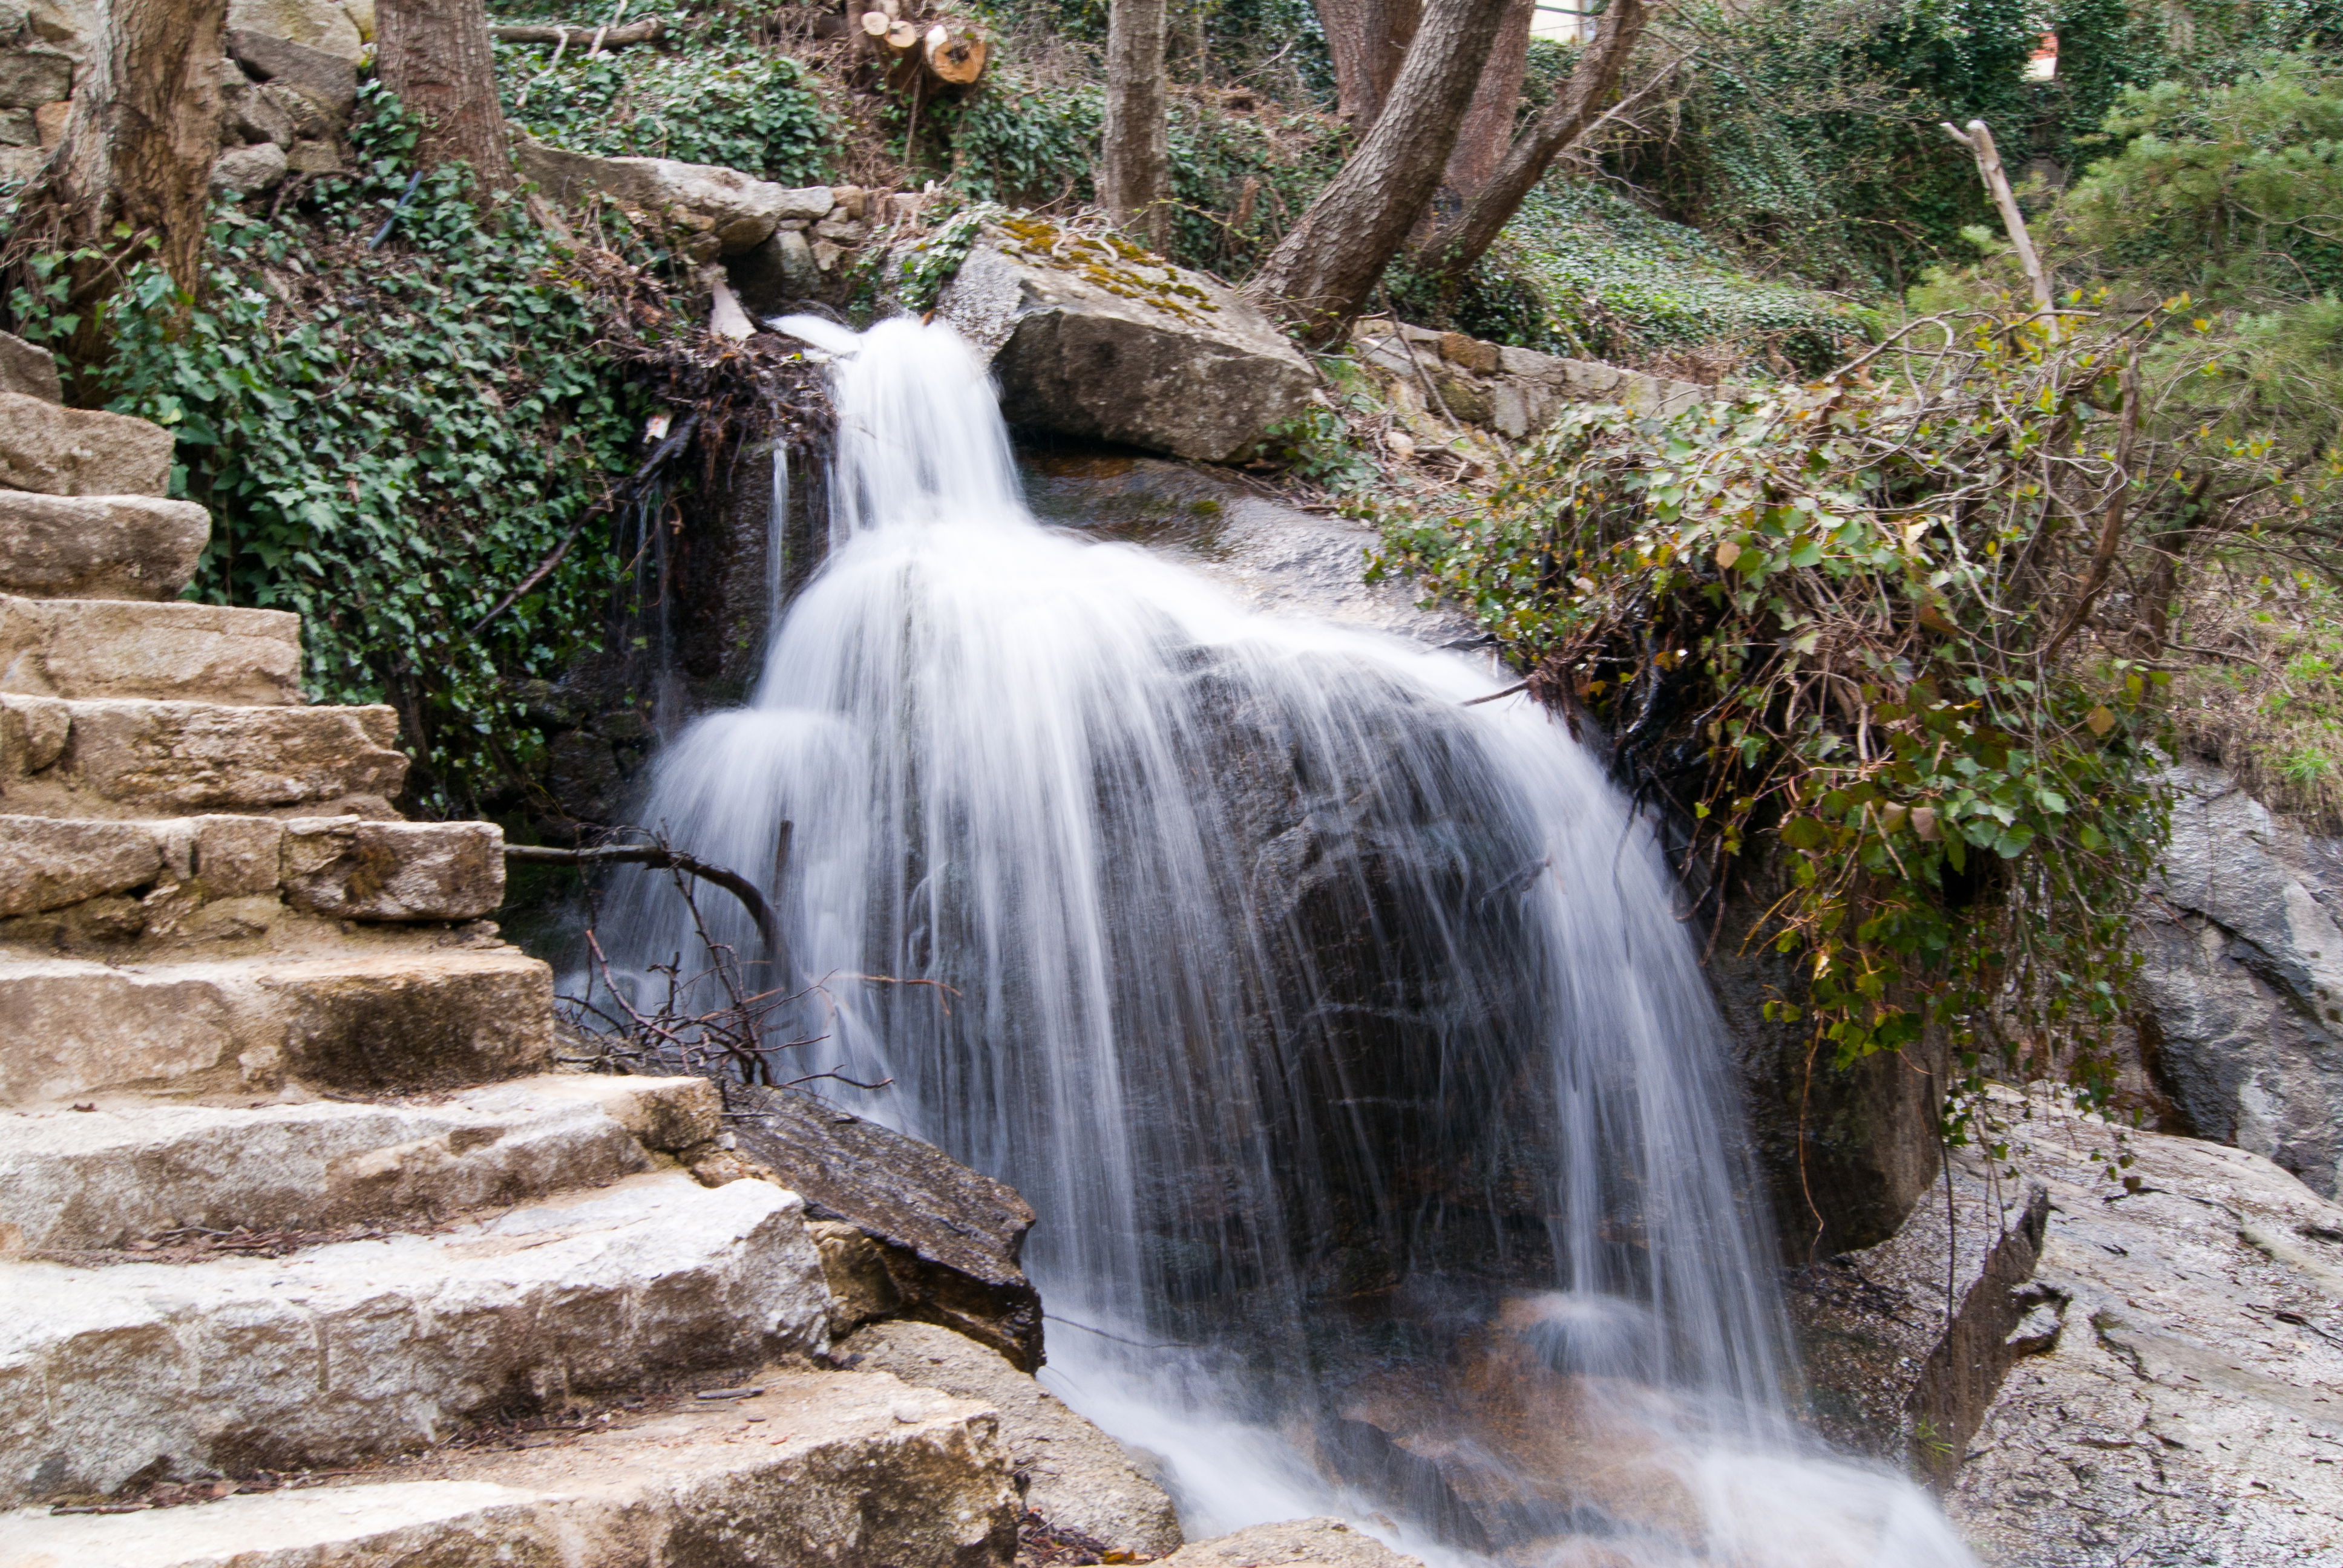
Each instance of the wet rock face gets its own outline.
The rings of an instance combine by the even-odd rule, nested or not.
[[[1238,884],[1223,890],[1256,950],[1229,957],[1242,1013],[1242,1038],[1213,1050],[1199,1039],[1193,1070],[1229,1085],[1260,1120],[1167,1149],[1148,1166],[1166,1172],[1167,1187],[1148,1206],[1174,1298],[1209,1303],[1223,1291],[1265,1283],[1291,1266],[1306,1296],[1333,1301],[1387,1292],[1413,1271],[1542,1281],[1552,1266],[1544,1234],[1557,1184],[1539,1139],[1503,1137],[1502,1129],[1551,1124],[1528,1055],[1505,1050],[1513,1028],[1539,1012],[1527,980],[1538,968],[1507,879],[1539,859],[1506,835],[1508,814],[1496,800],[1436,818],[1423,781],[1437,779],[1453,805],[1475,776],[1451,714],[1363,703],[1354,712],[1381,714],[1388,733],[1345,737],[1337,756],[1322,749],[1326,738],[1229,668],[1201,667],[1193,711],[1211,717],[1196,755],[1196,799],[1222,799]],[[1181,1266],[1215,1235],[1233,1239],[1209,1271]],[[1134,1119],[1142,1128],[1194,1117],[1197,1110],[1169,1105]],[[1373,678],[1330,658],[1326,687]],[[1366,755],[1407,759],[1406,766],[1362,773]],[[1299,1218],[1282,1235],[1273,1226],[1279,1215]],[[1149,965],[1123,966],[1143,982]]]
[[[1744,868],[1727,899],[1705,969],[1734,1047],[1755,1153],[1767,1185],[1786,1261],[1795,1267],[1887,1240],[1927,1194],[1939,1171],[1938,1093],[1931,1053],[1920,1047],[1838,1068],[1826,1047],[1815,1052],[1808,1025],[1771,1020],[1764,1015],[1766,1002],[1804,996],[1805,981],[1795,960],[1747,938],[1785,889],[1760,864]]]
[[[2323,1195],[2335,1196],[2343,1152],[2343,841],[2314,838],[2279,820],[2217,770],[2193,763],[2178,770],[2171,837],[2158,878],[2139,913],[2147,962],[2136,990],[2143,1010],[2138,1043],[2147,1074],[2170,1105],[2167,1126],[2266,1155]]]
[[[2039,1107],[2013,1128],[2013,1160],[2047,1189],[2051,1207],[2029,1314],[2010,1334],[2016,1362],[1976,1432],[1962,1448],[1946,1502],[1955,1524],[1992,1568],[2101,1568],[2118,1563],[2311,1563],[2333,1559],[2343,1501],[2343,1212],[2261,1156],[2189,1139],[2114,1130]],[[2127,1151],[2137,1191],[2108,1177],[2107,1163]]]

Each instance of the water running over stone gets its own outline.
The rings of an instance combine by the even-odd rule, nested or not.
[[[831,555],[778,629],[754,705],[696,722],[665,755],[647,819],[710,861],[771,868],[782,821],[795,827],[781,907],[797,962],[827,999],[800,1018],[820,1066],[894,1083],[850,1102],[1019,1186],[1041,1216],[1028,1261],[1051,1312],[1051,1378],[1078,1409],[1162,1459],[1192,1535],[1302,1513],[1344,1512],[1429,1554],[1534,1563],[1956,1564],[1969,1560],[1916,1491],[1804,1450],[1786,1415],[1796,1384],[1716,1020],[1654,850],[1585,751],[1523,701],[1464,708],[1495,683],[1484,666],[1393,641],[1244,611],[1183,567],[1040,526],[1021,506],[1004,429],[980,366],[949,330],[894,320],[863,336],[798,317],[789,327],[839,357]],[[648,877],[622,888],[612,927],[639,963],[691,945],[673,892]]]

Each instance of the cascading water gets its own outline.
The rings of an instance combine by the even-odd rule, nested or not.
[[[1792,1426],[1795,1377],[1715,1017],[1652,843],[1580,746],[1525,701],[1471,707],[1493,672],[1463,658],[1241,608],[1182,566],[1040,526],[1022,507],[1004,428],[981,368],[949,329],[890,320],[860,336],[800,317],[785,327],[837,357],[831,554],[776,632],[754,705],[695,722],[664,756],[646,819],[707,860],[771,868],[787,821],[794,849],[776,900],[802,978],[821,983],[801,1019],[827,1066],[892,1087],[847,1101],[1018,1186],[1041,1215],[1027,1260],[1051,1314],[1050,1380],[1077,1409],[1161,1459],[1192,1536],[1264,1519],[1342,1512],[1433,1557],[1533,1563],[1952,1565],[1970,1561],[1927,1502],[1906,1483],[1818,1454]],[[621,887],[608,926],[641,964],[694,940],[671,888],[642,877]]]

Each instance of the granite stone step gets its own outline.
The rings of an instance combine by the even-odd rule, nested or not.
[[[104,818],[246,811],[320,814],[346,809],[363,816],[390,816],[387,802],[403,785],[408,759],[393,747],[398,726],[389,707],[258,707],[123,699],[72,699],[0,696],[0,810],[17,815]]]
[[[242,705],[293,705],[301,703],[299,617],[291,613],[176,601],[157,603],[119,599],[36,599],[0,594],[0,693],[68,699],[138,698]]]
[[[273,957],[121,965],[48,956],[0,958],[0,1106],[32,1107],[111,1089],[162,1089],[182,1093],[274,1092],[289,1081],[333,1092],[371,1094],[457,1089],[542,1070],[552,1058],[551,976],[547,965],[510,948],[441,949],[419,944],[388,950],[363,947],[331,958]]]
[[[622,1390],[705,1369],[747,1367],[827,1344],[828,1289],[796,1195],[759,1180],[708,1189],[682,1171],[659,1171],[572,1193],[443,1231],[339,1242],[279,1257],[241,1256],[192,1263],[133,1262],[92,1269],[35,1261],[0,1263],[0,1507],[115,1491],[134,1479],[198,1475],[221,1469],[307,1470],[343,1465],[442,1441],[471,1419],[563,1406],[572,1396]]]
[[[226,900],[278,899],[294,909],[342,919],[394,922],[471,920],[494,911],[504,900],[505,870],[501,829],[492,823],[378,821],[350,816],[292,818],[209,815],[160,819],[98,820],[38,816],[0,816],[0,920],[18,920],[6,930],[12,940],[35,940],[19,917],[57,913],[63,920],[103,921],[109,936],[166,935],[187,927],[201,910]]]
[[[602,1185],[653,1168],[652,1151],[672,1153],[715,1141],[722,1131],[720,1100],[709,1080],[567,1073],[540,1075],[426,1100],[372,1104],[329,1101],[237,1107],[158,1103],[120,1095],[87,1109],[0,1112],[0,1255],[114,1248],[184,1230],[315,1232],[358,1223],[422,1224],[479,1208],[530,1201],[564,1189]]]
[[[105,411],[70,408],[16,392],[0,391],[0,487],[57,496],[166,496],[176,438],[169,430],[146,420]]]
[[[0,592],[40,598],[173,599],[191,578],[209,534],[208,512],[194,503],[136,495],[56,496],[0,488]]]
[[[361,1473],[325,1486],[230,1496],[204,1505],[114,1514],[54,1514],[40,1507],[0,1514],[0,1568],[1007,1568],[1014,1550],[1019,1503],[1009,1457],[983,1405],[905,1386],[883,1373],[772,1371],[758,1374],[762,1395],[740,1401],[656,1400],[594,1431],[539,1440],[541,1448],[435,1455]]]

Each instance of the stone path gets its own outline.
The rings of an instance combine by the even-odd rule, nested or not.
[[[203,508],[164,497],[171,437],[153,425],[0,392],[0,1566],[99,1568],[555,1562],[588,1568],[752,1561],[897,1568],[1006,1563],[1022,1505],[994,1410],[877,1372],[824,1372],[832,1301],[799,1196],[767,1180],[701,1184],[726,1137],[711,1083],[589,1076],[556,1070],[550,974],[483,920],[503,899],[502,835],[489,823],[407,823],[391,809],[406,771],[390,709],[303,706],[296,617],[178,602],[209,531]]]

